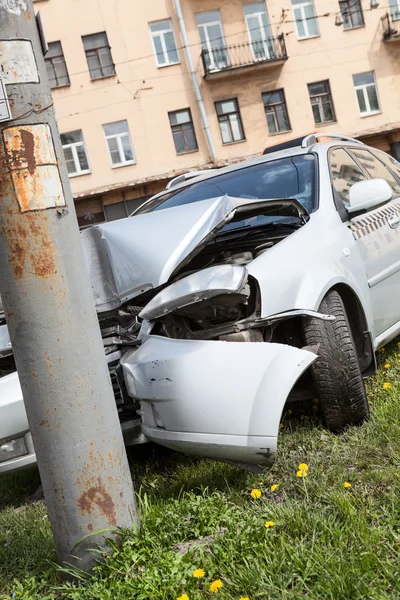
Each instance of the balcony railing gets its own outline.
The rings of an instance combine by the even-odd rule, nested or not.
[[[383,30],[383,37],[384,41],[393,41],[400,40],[400,12],[396,11],[397,12],[392,15],[388,13],[381,17],[381,22]]]
[[[287,56],[286,47],[283,34],[278,37],[227,46],[217,47],[210,50],[202,50],[202,59],[205,76],[262,64],[272,64],[286,60]]]

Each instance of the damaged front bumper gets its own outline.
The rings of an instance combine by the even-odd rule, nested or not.
[[[250,465],[270,465],[275,460],[279,427],[282,411],[290,391],[300,376],[316,360],[317,355],[307,350],[274,343],[249,343],[193,340],[178,340],[150,335],[139,349],[126,353],[121,361],[129,395],[141,401],[142,431],[150,440],[179,451],[215,459]]]

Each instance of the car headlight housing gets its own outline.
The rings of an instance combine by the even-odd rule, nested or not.
[[[9,440],[0,444],[0,463],[15,459],[28,454],[28,449],[26,445],[24,436],[16,439]]]
[[[148,321],[156,319],[182,308],[220,295],[243,294],[248,296],[249,292],[246,289],[248,275],[246,267],[235,265],[218,265],[194,273],[172,284],[157,294],[146,306],[140,313],[140,317]]]

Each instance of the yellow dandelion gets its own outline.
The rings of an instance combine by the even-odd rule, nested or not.
[[[185,594],[181,595],[181,596],[176,599],[178,600],[189,600],[189,596],[186,594]]]
[[[272,485],[270,489],[271,489],[272,492],[276,491],[279,487],[279,485],[277,484],[273,484],[275,485]]]
[[[298,469],[302,471],[307,471],[309,470],[309,466],[305,463],[301,463],[300,465],[299,463]]]
[[[352,484],[351,483],[346,481],[346,482],[343,483],[343,486],[346,488],[351,488],[352,486]]]
[[[193,576],[196,578],[203,578],[205,575],[205,571],[203,569],[199,568],[193,572]]]
[[[279,428],[282,429],[284,428],[284,424],[282,423],[280,423]]]
[[[312,407],[314,411],[318,411],[318,406],[317,405],[313,405],[313,407]]]
[[[262,494],[262,492],[258,489],[255,489],[251,490],[251,497],[255,499],[260,498]]]
[[[385,382],[383,385],[383,389],[386,390],[390,389],[392,386],[393,385],[389,382]]]
[[[298,470],[300,471],[297,471],[296,476],[299,477],[307,477],[308,475],[307,471],[302,470]]]
[[[293,411],[290,409],[288,411],[289,416],[290,415],[291,415]]]
[[[400,342],[397,342],[397,345],[400,349]]]
[[[275,526],[275,522],[271,521],[267,521],[267,523],[266,521],[264,525],[266,529],[271,528]]]
[[[379,351],[380,352],[382,353],[385,352],[385,348],[380,348]]]
[[[389,369],[391,365],[388,363],[387,362],[384,366],[385,369]]]
[[[250,600],[249,597],[240,597],[240,599],[238,600]]]
[[[217,579],[210,584],[209,588],[211,592],[216,593],[223,587],[223,582],[219,579]]]

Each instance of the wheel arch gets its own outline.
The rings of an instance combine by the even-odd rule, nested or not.
[[[369,328],[367,318],[361,302],[357,294],[351,287],[344,283],[336,283],[328,292],[334,290],[339,294],[343,302],[346,312],[351,330],[360,364],[361,371],[364,377],[372,375],[376,369],[376,360],[371,332]]]

